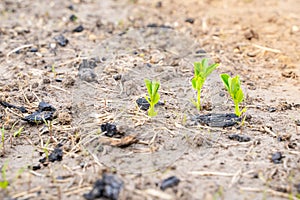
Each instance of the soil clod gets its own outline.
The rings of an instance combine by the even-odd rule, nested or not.
[[[180,178],[179,180],[176,176],[172,176],[168,178],[163,180],[160,187],[161,190],[164,190],[170,187],[173,187],[179,184],[180,180]]]
[[[197,115],[197,116],[193,118],[193,120],[198,122],[201,124],[207,125],[211,127],[228,127],[236,125],[237,123],[241,121],[241,118],[232,113],[226,114],[216,114],[212,113],[212,114],[201,115]]]
[[[286,156],[283,156],[281,152],[277,152],[273,154],[271,159],[273,163],[278,164],[282,163],[282,159]]]
[[[249,142],[251,139],[249,136],[236,134],[232,134],[227,137],[231,140],[235,140],[239,142]]]
[[[92,200],[97,199],[102,197],[107,198],[111,200],[117,200],[119,196],[119,194],[123,186],[123,181],[119,179],[116,175],[110,174],[103,174],[102,179],[96,181],[93,188],[90,192],[83,195],[84,198],[88,200]]]

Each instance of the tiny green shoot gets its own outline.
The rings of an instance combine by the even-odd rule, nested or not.
[[[2,177],[2,181],[0,181],[0,188],[5,189],[8,187],[9,183],[7,179],[6,178],[6,172],[8,165],[7,161],[2,167],[1,171]]]
[[[206,78],[220,65],[216,63],[211,65],[208,65],[208,60],[209,59],[205,58],[200,62],[195,62],[194,65],[194,76],[191,82],[192,83],[192,87],[197,91],[197,102],[195,102],[195,105],[199,111],[201,108],[201,102],[200,104],[201,96],[201,90],[206,79]]]
[[[4,145],[5,141],[5,133],[4,124],[1,129],[1,145],[2,143],[1,147],[2,145],[3,154],[5,154],[5,143]]]
[[[13,136],[15,137],[19,137],[21,135],[21,131],[22,132],[24,127],[23,126],[21,127],[16,131],[14,132]]]
[[[157,81],[153,81],[146,79],[144,80],[148,93],[149,96],[145,96],[146,99],[150,105],[150,106],[148,110],[148,114],[151,118],[152,117],[157,115],[157,112],[154,111],[154,106],[159,102],[160,98],[160,94],[158,92],[159,86],[160,88],[160,83]]]
[[[48,159],[49,153],[48,146],[50,142],[50,138],[49,138],[46,143],[44,147],[43,146],[43,150],[45,154],[46,159]]]
[[[232,78],[227,74],[221,74],[220,76],[227,90],[232,98],[234,102],[235,108],[235,113],[239,118],[245,111],[246,113],[246,108],[240,110],[239,105],[243,100],[244,99],[244,95],[241,87],[240,80],[238,75]]]

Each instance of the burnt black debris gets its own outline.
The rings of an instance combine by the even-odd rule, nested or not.
[[[53,106],[47,103],[42,101],[41,103],[40,101],[37,111],[23,118],[23,120],[24,120],[30,123],[35,124],[43,123],[43,122],[48,120],[52,120],[53,118],[54,113],[56,110]]]
[[[54,37],[55,40],[60,46],[65,47],[68,43],[69,42],[67,38],[66,39],[63,35],[59,35]]]
[[[69,17],[70,21],[74,21],[73,22],[77,20],[78,19],[76,15],[73,14]]]
[[[270,112],[276,112],[277,109],[274,107],[269,107],[268,110]]]
[[[84,29],[85,28],[81,25],[80,25],[74,29],[73,28],[73,32],[82,32]]]
[[[282,160],[284,157],[281,152],[277,152],[273,154],[272,153],[272,158],[271,159],[273,163],[278,164],[282,163]]]
[[[20,107],[18,106],[13,105],[4,101],[0,101],[0,105],[4,106],[2,107],[12,108],[16,109],[23,113],[27,113],[27,111],[25,107],[21,106]]]
[[[109,137],[113,137],[114,135],[118,134],[117,128],[116,125],[109,123],[104,123],[106,124],[101,124],[101,131],[106,133],[104,134]]]
[[[148,101],[143,97],[139,98],[136,100],[136,102],[137,104],[140,109],[143,110],[147,111],[149,109],[150,105]]]
[[[32,47],[29,51],[30,52],[34,52],[32,53],[38,52],[38,48],[34,47]]]
[[[295,185],[297,192],[298,193],[300,194],[300,183]]]
[[[201,56],[203,56],[207,54],[205,50],[201,49],[198,50],[194,53]]]
[[[180,180],[180,178],[179,180],[176,176],[172,176],[168,178],[163,180],[160,187],[161,190],[164,190],[170,187],[173,187],[179,184]]]
[[[49,155],[48,159],[50,162],[61,161],[63,158],[63,150],[60,148],[55,148],[53,152]]]
[[[229,139],[238,141],[239,142],[249,142],[251,139],[249,136],[236,134],[232,134],[228,136]]]
[[[119,194],[123,186],[123,181],[116,176],[117,175],[109,174],[103,174],[102,179],[96,181],[93,188],[90,192],[83,195],[84,198],[88,200],[94,200],[102,197],[107,198],[111,200],[117,200],[119,196]]]
[[[173,29],[173,27],[167,25],[161,24],[163,25],[159,25],[155,23],[151,23],[146,26],[149,28],[162,28],[169,29]]]
[[[185,22],[192,24],[194,23],[195,19],[193,18],[186,18]]]
[[[193,120],[198,122],[201,124],[207,125],[211,127],[228,127],[236,125],[237,123],[241,121],[241,118],[232,113],[228,113],[230,114],[214,114],[198,115],[193,118]]]
[[[141,97],[137,99],[136,102],[138,106],[141,110],[147,111],[149,109],[150,105],[148,101],[143,97]],[[165,103],[160,101],[154,106],[159,105],[165,105]]]
[[[49,162],[62,161],[63,157],[63,151],[60,147],[59,145],[58,147],[57,147],[52,151],[48,157],[48,160]],[[40,158],[39,162],[44,163],[47,161],[47,157],[45,157],[41,159]]]

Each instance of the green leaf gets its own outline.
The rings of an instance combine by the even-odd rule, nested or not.
[[[240,89],[240,84],[239,77],[238,75],[234,77],[234,79],[233,77],[231,82],[230,85],[231,92],[235,97],[236,95],[236,94]]]
[[[244,95],[242,89],[241,89],[235,94],[235,98],[238,103],[241,103],[243,101],[244,97]]]
[[[147,96],[145,96],[145,98],[150,105],[151,103],[150,98]]]
[[[0,188],[5,189],[8,187],[9,183],[8,181],[1,181],[0,184]]]
[[[206,71],[208,64],[208,60],[209,59],[206,58],[202,59],[201,65],[202,69],[201,70],[202,72]]]
[[[204,77],[208,77],[219,65],[220,64],[216,63],[211,65],[207,68],[206,68],[205,72]]]
[[[230,93],[229,80],[230,76],[227,74],[221,74],[220,76],[222,81],[223,81],[224,84],[228,92]]]
[[[153,97],[156,93],[157,95],[158,90],[160,86],[160,83],[155,81],[153,82],[152,83],[152,95]]]
[[[201,66],[201,63],[199,62],[195,62],[194,65],[194,77],[195,77],[199,76],[201,69],[200,70]]]
[[[160,96],[157,92],[155,96],[154,96],[153,100],[152,100],[154,105],[158,103],[160,98]]]
[[[152,92],[152,82],[150,80],[146,79],[144,81],[149,95],[151,96]]]
[[[197,79],[198,78],[194,77],[191,82],[192,82],[192,86],[196,91],[197,89]]]

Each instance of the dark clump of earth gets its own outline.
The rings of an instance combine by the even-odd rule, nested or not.
[[[116,125],[109,123],[103,123],[105,124],[101,124],[101,131],[105,133],[105,135],[109,137],[113,137],[114,135],[118,134],[117,128]]]
[[[94,185],[92,190],[88,193],[84,194],[83,197],[88,200],[92,200],[97,199],[102,197],[107,198],[111,200],[117,200],[119,196],[119,194],[123,186],[123,181],[119,179],[116,175],[110,174],[103,174],[102,179],[97,180]]]
[[[251,139],[249,136],[236,134],[232,134],[228,136],[229,139],[238,141],[239,142],[249,142]]]
[[[42,101],[41,103],[40,101],[37,111],[29,115],[24,117],[23,120],[24,120],[32,124],[37,124],[42,123],[48,120],[52,120],[53,118],[54,113],[56,110],[53,106],[47,103]]]
[[[273,154],[272,153],[272,158],[271,159],[273,163],[278,164],[282,163],[282,160],[284,157],[281,152],[277,152]]]
[[[170,177],[169,177],[163,180],[160,187],[161,190],[164,190],[170,187],[173,187],[179,184],[180,180],[180,178],[179,180],[176,176],[172,176]]]

